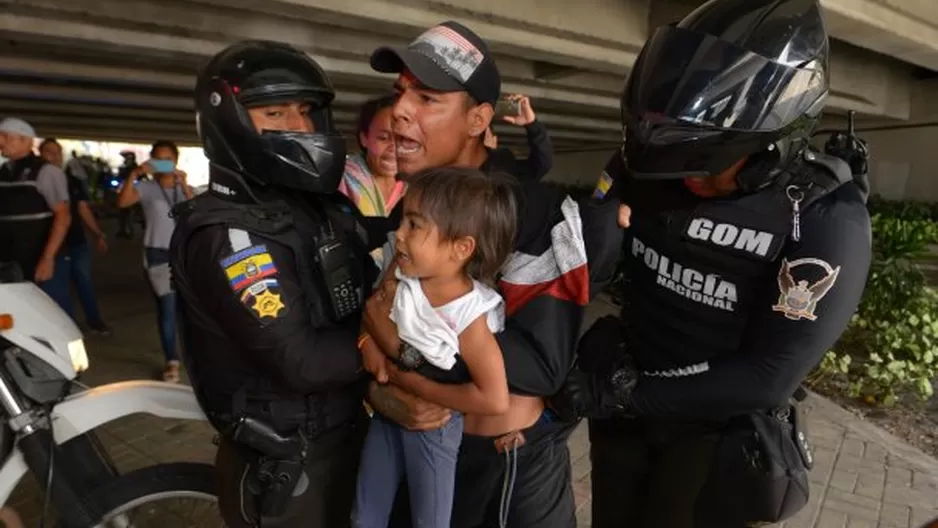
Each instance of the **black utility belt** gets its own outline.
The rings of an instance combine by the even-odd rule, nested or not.
[[[253,417],[269,425],[277,431],[285,432],[302,429],[307,438],[312,440],[354,420],[358,413],[362,412],[362,400],[351,395],[326,394],[309,397],[305,400],[280,400],[250,401],[241,409],[240,415]]]

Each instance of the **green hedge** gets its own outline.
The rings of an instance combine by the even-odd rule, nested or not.
[[[810,378],[814,385],[832,379],[838,381],[847,396],[862,399],[871,404],[893,405],[902,394],[912,392],[925,401],[933,396],[933,382],[938,374],[938,295],[926,282],[924,274],[915,263],[928,253],[927,245],[938,243],[938,203],[873,200],[870,204],[872,217],[874,259],[861,303],[844,334]]]

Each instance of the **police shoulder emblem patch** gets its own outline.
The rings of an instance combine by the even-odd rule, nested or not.
[[[605,171],[603,171],[597,183],[592,196],[595,199],[600,199],[604,198],[609,191],[612,186],[613,180],[611,176]]]
[[[273,278],[259,280],[247,288],[241,293],[240,300],[242,304],[251,310],[253,315],[263,322],[265,322],[279,318],[286,313],[286,307],[283,301],[281,289],[278,281]]]
[[[263,279],[277,275],[277,268],[265,245],[256,245],[238,252],[220,261],[222,267],[231,287],[235,292],[239,292]]]
[[[815,310],[819,301],[828,293],[835,283],[840,271],[841,267],[832,268],[827,262],[814,258],[802,258],[790,262],[784,258],[778,274],[778,281],[780,293],[777,303],[772,307],[773,311],[780,312],[787,318],[791,320],[805,319],[811,321],[816,321]],[[823,277],[812,284],[809,280],[795,280],[792,271],[801,266],[813,266],[821,268],[824,273]]]

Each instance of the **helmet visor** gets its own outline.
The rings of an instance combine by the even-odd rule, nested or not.
[[[266,131],[260,136],[266,153],[281,164],[280,170],[270,170],[267,176],[271,183],[290,188],[326,194],[332,193],[337,190],[343,174],[345,165],[345,140],[341,135],[280,131]]]
[[[626,134],[621,153],[629,172],[637,179],[653,179],[660,180],[715,176],[751,154],[763,150],[773,137],[769,134],[742,133],[734,131],[723,131],[686,126],[679,123],[667,122],[649,130],[644,140],[637,138],[638,133],[630,128]]]
[[[771,60],[709,35],[697,33],[673,26],[658,29],[646,45],[641,62],[630,76],[623,99],[623,113],[631,120],[643,120],[648,114],[702,127],[726,130],[763,132],[776,131],[789,125],[814,107],[826,95],[828,88],[825,72],[826,65],[822,61],[785,63],[785,56]]]

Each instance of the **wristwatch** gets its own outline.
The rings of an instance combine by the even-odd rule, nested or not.
[[[410,344],[403,340],[401,340],[401,344],[399,348],[398,366],[403,370],[410,371],[414,370],[420,366],[424,361],[423,357],[419,351]]]

